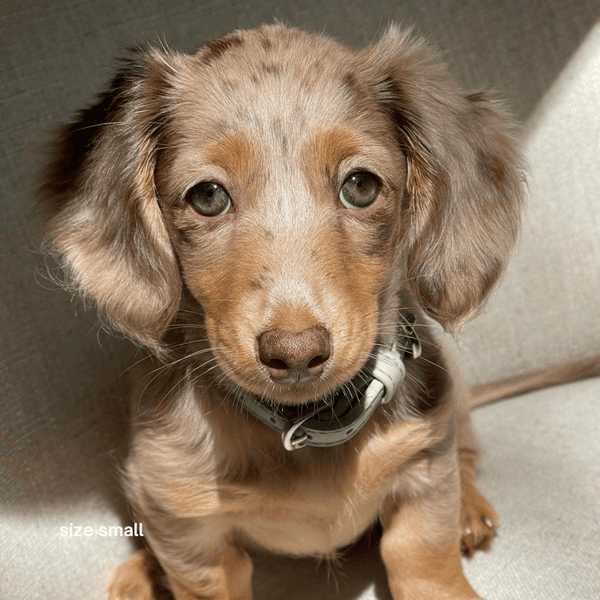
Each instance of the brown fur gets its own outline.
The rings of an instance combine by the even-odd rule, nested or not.
[[[357,52],[325,38],[275,26],[235,33],[207,44],[190,56],[152,47],[126,61],[108,92],[63,135],[46,179],[43,198],[51,213],[50,238],[71,277],[73,287],[95,301],[110,322],[152,352],[142,364],[132,404],[134,437],[125,472],[126,491],[151,545],[118,568],[109,598],[157,598],[155,585],[168,585],[176,599],[242,600],[251,598],[251,563],[245,548],[254,545],[289,554],[333,557],[380,518],[383,526],[382,551],[394,599],[477,598],[461,571],[460,553],[489,545],[498,519],[475,485],[476,447],[466,407],[468,392],[429,328],[427,314],[448,330],[456,330],[479,311],[503,271],[519,229],[521,195],[519,160],[506,115],[483,94],[466,96],[452,82],[429,48],[393,26],[377,44]],[[377,345],[392,340],[402,309],[415,313],[424,356],[406,363],[408,377],[392,402],[382,407],[357,435],[341,446],[285,452],[276,433],[242,410],[237,400],[249,392],[285,404],[299,405],[328,395],[355,375]],[[319,346],[329,348],[319,375],[294,384],[278,382],[261,362],[257,339],[267,330],[274,347],[307,331],[319,331]],[[186,200],[186,192],[203,181],[220,184],[232,199],[228,213],[215,217],[202,216]],[[367,171],[379,182],[375,201],[362,209],[346,208],[339,199],[340,188],[349,175]],[[158,570],[163,582],[149,581]]]
[[[584,359],[577,360],[570,363],[556,365],[537,371],[527,373],[496,382],[475,386],[471,392],[468,404],[473,408],[485,404],[495,402],[502,399],[560,384],[600,376],[600,356],[594,356]]]

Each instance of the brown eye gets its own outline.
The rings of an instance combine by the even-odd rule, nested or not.
[[[228,212],[231,206],[231,199],[226,190],[219,184],[212,182],[202,182],[189,189],[185,194],[184,199],[196,212],[203,216],[210,217],[220,216]]]
[[[367,207],[375,201],[379,192],[380,186],[378,179],[373,174],[366,172],[358,172],[349,176],[344,182],[340,190],[339,197],[345,207],[351,209],[358,209]]]

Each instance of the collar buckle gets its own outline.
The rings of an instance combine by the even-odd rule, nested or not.
[[[408,360],[416,360],[421,356],[422,350],[420,341],[415,331],[414,326],[417,320],[416,316],[413,314],[402,315],[401,313],[402,321],[399,327],[404,338],[402,341],[408,343],[409,347],[401,347],[404,351],[404,358]]]
[[[307,445],[310,438],[307,432],[303,432],[296,436],[297,431],[308,417],[292,424],[290,421],[288,428],[282,431],[281,436],[282,444],[287,451],[293,451],[304,447]]]
[[[402,316],[398,338],[388,347],[378,349],[346,387],[350,393],[339,392],[330,403],[322,402],[315,408],[294,417],[286,416],[283,407],[271,409],[254,397],[248,396],[244,398],[244,405],[248,411],[267,425],[281,433],[282,444],[287,451],[294,451],[306,446],[325,447],[339,445],[350,439],[366,424],[380,404],[385,404],[391,401],[405,377],[404,360],[415,360],[421,355],[421,345],[413,326],[416,322],[414,315]]]
[[[323,405],[310,413],[295,420],[288,420],[281,433],[282,444],[286,450],[291,451],[299,449],[309,444],[311,437],[306,430],[301,430],[298,434],[298,430],[300,430],[305,423],[320,413],[330,408],[328,405],[324,404]]]

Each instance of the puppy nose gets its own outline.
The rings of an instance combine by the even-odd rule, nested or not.
[[[268,330],[260,334],[257,339],[260,362],[266,367],[272,380],[277,382],[286,384],[308,382],[318,377],[323,371],[324,365],[330,355],[330,339],[329,332],[324,327],[317,325],[295,334],[285,330],[277,328]]]

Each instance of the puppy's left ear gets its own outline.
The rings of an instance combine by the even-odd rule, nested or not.
[[[457,87],[429,49],[419,40],[392,27],[377,45],[369,50],[376,55],[380,70],[377,76],[376,92],[380,106],[391,116],[398,142],[407,160],[407,186],[402,211],[407,271],[411,287],[425,309],[447,330],[456,330],[478,313],[503,272],[519,231],[523,191],[520,158],[512,133],[513,126],[509,118],[483,94],[464,95]]]
[[[136,51],[124,64],[95,105],[79,114],[77,120],[64,130],[56,145],[55,154],[46,171],[40,197],[41,204],[49,214],[49,249],[60,255],[68,280],[66,285],[93,301],[112,324],[133,339],[162,354],[161,338],[174,317],[178,307],[181,285],[178,267],[161,210],[154,177],[160,149],[164,147],[175,66],[179,56],[159,49]]]

